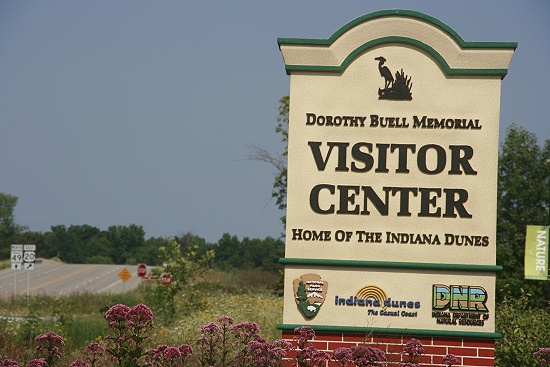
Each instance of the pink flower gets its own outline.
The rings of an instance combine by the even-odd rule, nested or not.
[[[260,329],[259,325],[255,323],[251,322],[243,322],[238,324],[231,328],[231,332],[240,343],[246,344],[252,340],[254,340],[259,337]]]
[[[104,347],[100,345],[100,344],[96,342],[91,342],[86,348],[84,354],[87,356],[97,357],[101,357],[105,351]]]
[[[352,353],[350,348],[340,347],[342,348],[338,348],[333,351],[332,359],[341,363],[343,365],[341,366],[346,366],[348,364],[352,361]]]
[[[128,306],[122,304],[118,304],[113,306],[106,312],[106,319],[108,322],[110,327],[114,322],[116,326],[117,322],[126,320],[126,316],[130,309]]]
[[[81,359],[77,359],[68,366],[71,367],[90,367],[90,364],[87,362],[82,361]]]
[[[539,350],[533,354],[533,356],[537,362],[537,367],[543,367],[550,366],[549,361],[550,363],[550,348],[539,348]]]
[[[38,335],[35,339],[36,342],[42,342],[46,344],[63,346],[66,344],[65,343],[62,337],[57,334],[52,332],[47,332],[49,333]]]
[[[298,333],[299,335],[294,337],[293,339],[297,342],[298,347],[302,349],[306,346],[307,341],[312,340],[315,338],[315,332],[312,328],[305,326],[301,326],[303,327],[298,327],[294,329],[294,333]]]
[[[183,357],[184,356],[190,356],[193,354],[193,350],[191,346],[187,344],[183,344],[178,347]]]
[[[230,317],[226,316],[223,316],[217,319],[217,320],[220,324],[222,327],[226,327],[233,324],[234,323],[234,319]]]
[[[14,360],[8,359],[2,359],[1,354],[0,356],[0,367],[20,367],[18,362]]]
[[[412,338],[405,346],[402,353],[404,354],[408,354],[410,356],[420,356],[420,355],[424,354],[424,349],[422,344],[419,340]]]
[[[459,365],[461,364],[460,360],[454,355],[452,354],[448,354],[443,357],[443,361],[442,362],[445,366],[449,367],[453,365]]]
[[[26,366],[27,367],[45,367],[47,366],[46,359],[44,358],[37,358],[39,359],[34,359],[28,362]]]

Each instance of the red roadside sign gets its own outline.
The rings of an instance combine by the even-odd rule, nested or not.
[[[161,279],[161,283],[165,285],[170,285],[172,282],[171,276],[168,274],[162,274]]]
[[[139,264],[137,270],[137,275],[140,277],[144,277],[146,275],[147,269],[145,264]]]

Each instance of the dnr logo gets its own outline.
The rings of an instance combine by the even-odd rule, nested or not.
[[[314,274],[303,274],[300,278],[293,281],[294,294],[296,303],[303,315],[308,318],[312,318],[317,315],[319,310],[325,301],[328,287],[328,282],[321,279],[320,275]]]
[[[432,307],[433,310],[444,310],[448,309],[451,311],[466,311],[489,312],[486,303],[488,299],[487,291],[483,288],[479,286],[457,285],[452,285],[448,286],[440,284],[433,284]]]

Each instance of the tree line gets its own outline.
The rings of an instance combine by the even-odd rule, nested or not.
[[[159,248],[167,246],[170,237],[151,237],[146,239],[143,227],[135,224],[111,226],[104,230],[88,225],[54,225],[49,232],[34,232],[16,224],[13,218],[13,210],[17,202],[17,197],[8,194],[0,193],[0,260],[9,260],[12,244],[36,244],[36,257],[49,259],[56,258],[63,262],[75,264],[123,264],[132,265],[143,263],[153,266],[160,266]],[[215,254],[212,266],[223,270],[242,269],[258,269],[276,272],[280,267],[278,259],[284,256],[284,244],[282,240],[269,237],[263,239],[239,238],[226,233],[215,243],[207,243],[205,239],[191,233],[172,237],[181,245],[183,255],[187,251],[187,247],[192,244],[200,255],[212,250]]]

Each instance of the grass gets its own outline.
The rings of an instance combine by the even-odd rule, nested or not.
[[[0,327],[0,355],[20,361],[28,361],[34,357],[33,353],[34,339],[37,335],[52,331],[64,337],[66,344],[63,361],[59,365],[67,365],[81,356],[84,349],[91,341],[99,341],[107,334],[107,327],[104,316],[110,306],[120,303],[131,307],[139,303],[146,303],[144,291],[139,289],[123,293],[109,294],[75,293],[67,296],[59,297],[44,295],[29,296],[24,295],[8,299],[0,299]],[[235,319],[235,324],[246,321],[254,322],[260,325],[262,336],[269,341],[281,338],[281,333],[276,328],[277,324],[282,322],[283,299],[272,294],[270,287],[279,280],[276,274],[258,271],[236,271],[227,273],[211,270],[203,277],[202,282],[193,289],[189,290],[198,301],[191,304],[184,301],[188,296],[177,300],[178,316],[168,326],[155,321],[156,326],[151,336],[153,343],[152,347],[161,344],[178,346],[184,343],[193,345],[203,324],[216,321],[220,316],[229,316]],[[149,304],[155,314],[155,309]]]

